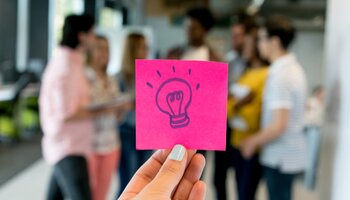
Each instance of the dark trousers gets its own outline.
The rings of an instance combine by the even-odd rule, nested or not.
[[[88,169],[87,162],[85,158],[81,156],[67,156],[57,163],[54,167],[52,176],[50,181],[49,188],[46,200],[61,200],[65,199],[78,200],[92,200],[91,193],[89,183]]]
[[[269,200],[291,200],[292,198],[292,194],[293,182],[296,175],[297,174],[289,174],[281,173],[280,170],[267,167],[264,167],[264,178],[266,182],[268,190],[269,196]]]
[[[230,147],[226,147],[226,151],[215,151],[214,157],[215,156],[214,160],[215,164],[214,169],[214,184],[216,191],[216,199],[219,200],[226,200],[227,198],[226,184],[227,176],[227,172],[228,170],[231,166],[231,160],[232,158],[231,151]]]
[[[121,146],[121,158],[119,168],[120,185],[119,194],[120,195],[123,191],[133,176],[140,166],[141,166],[149,159],[152,154],[152,151],[146,150],[136,150],[136,131],[135,127],[131,127],[127,125],[123,125],[119,127],[120,129],[120,137],[122,145]]]
[[[232,150],[233,166],[235,170],[236,183],[237,187],[238,197],[239,200],[254,200],[255,198],[256,191],[259,183],[262,176],[262,168],[259,162],[259,157],[256,153],[252,158],[248,159],[243,158],[242,154],[241,153],[238,149],[234,148]]]
[[[231,130],[229,126],[227,124],[226,139],[226,151],[215,151],[214,154],[214,185],[216,192],[216,199],[219,200],[226,200],[227,198],[226,182],[227,178],[227,172],[230,167],[232,167],[232,148],[230,144]]]

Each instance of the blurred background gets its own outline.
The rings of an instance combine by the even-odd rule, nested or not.
[[[298,31],[296,39],[291,49],[297,56],[305,71],[310,93],[316,86],[324,86],[326,90],[325,105],[325,118],[320,131],[321,142],[316,173],[316,187],[312,189],[305,187],[302,176],[296,181],[293,193],[295,199],[306,199],[310,200],[325,199],[343,200],[350,199],[350,193],[347,189],[350,176],[350,168],[347,157],[350,146],[347,126],[350,86],[347,76],[350,62],[350,40],[348,35],[350,27],[348,10],[350,6],[348,0],[176,0],[0,0],[0,200],[44,199],[49,179],[51,169],[42,159],[40,140],[42,136],[39,117],[38,102],[41,77],[55,47],[61,39],[64,20],[66,15],[87,13],[95,17],[96,31],[106,33],[110,42],[110,58],[108,66],[108,75],[116,75],[121,69],[122,58],[126,34],[133,32],[139,32],[145,35],[148,42],[148,58],[165,58],[172,47],[186,43],[185,14],[188,9],[194,6],[202,6],[211,10],[215,19],[215,24],[207,38],[208,43],[221,58],[225,58],[232,48],[232,40],[231,27],[237,20],[238,15],[243,11],[257,16],[259,22],[274,14],[282,14],[292,19]],[[215,199],[214,189],[212,184],[213,154],[208,154],[209,162],[204,177],[210,187],[206,199]],[[231,169],[228,175],[228,190],[230,199],[236,199],[233,174]],[[257,199],[267,199],[265,184],[261,182],[258,189]],[[114,178],[109,193],[109,199],[113,199],[119,184]]]

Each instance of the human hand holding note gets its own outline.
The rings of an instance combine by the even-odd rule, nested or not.
[[[205,197],[206,187],[205,183],[199,180],[203,171],[205,160],[202,154],[196,154],[194,150],[187,150],[181,145],[175,145],[171,152],[168,150],[160,150],[153,154],[153,155],[136,173],[118,200],[141,199],[139,200],[148,199],[162,200],[165,199],[177,199],[200,200],[204,200]]]

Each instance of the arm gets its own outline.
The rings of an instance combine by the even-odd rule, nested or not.
[[[92,118],[99,117],[99,116],[111,113],[116,114],[118,117],[118,114],[124,112],[131,107],[132,98],[130,95],[126,94],[121,94],[119,90],[119,85],[118,81],[114,78],[109,76],[108,80],[108,84],[115,86],[115,88],[111,87],[111,92],[113,93],[113,97],[115,102],[108,105],[109,104],[102,104],[93,106],[93,105],[81,108],[73,115],[67,118],[67,121],[71,121],[83,119],[88,118]],[[97,83],[91,82],[90,84],[92,85]]]
[[[243,155],[246,159],[252,157],[258,148],[277,139],[284,133],[288,126],[289,114],[289,109],[276,109],[273,113],[273,118],[270,124],[269,124],[263,129],[253,136],[249,138],[243,142],[241,147]]]
[[[87,108],[82,108],[72,115],[66,118],[65,121],[67,122],[84,119],[88,118],[92,118],[96,117],[110,113],[118,113],[123,112],[131,107],[131,103],[129,102],[122,102],[124,103],[119,103],[113,106],[108,107],[99,109],[92,109],[94,110]]]
[[[285,72],[277,74],[272,74],[269,78],[268,83],[269,83],[265,89],[265,94],[267,98],[264,103],[265,108],[262,112],[271,112],[272,117],[265,127],[251,137],[244,141],[241,146],[242,153],[245,158],[250,158],[256,151],[259,147],[267,144],[275,140],[281,136],[286,130],[288,126],[290,112],[293,107],[293,102],[292,87],[293,79],[291,79],[288,73]]]
[[[268,126],[257,133],[257,138],[259,146],[264,145],[280,137],[285,131],[287,129],[289,117],[289,110],[287,109],[278,109],[273,112],[273,119],[271,123]]]
[[[78,120],[82,120],[83,119],[95,117],[94,113],[90,112],[92,111],[87,111],[89,110],[82,108],[84,109],[79,109],[77,112],[72,115],[67,117],[66,119],[65,117],[65,122],[70,122]]]
[[[253,100],[254,96],[255,95],[251,92],[247,95],[242,99],[241,99],[235,103],[234,108],[236,110],[240,109],[241,107],[249,103]]]

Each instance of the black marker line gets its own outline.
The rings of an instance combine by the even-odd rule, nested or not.
[[[200,84],[198,83],[196,86],[196,90],[198,90],[200,88]]]
[[[148,82],[146,83],[148,87],[149,86],[151,88],[153,88],[153,85],[151,83]]]
[[[157,73],[159,77],[162,77],[160,72],[159,71],[158,69],[157,72]]]

